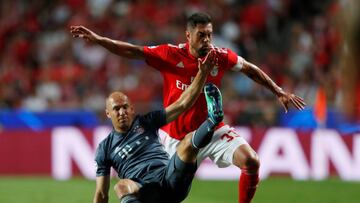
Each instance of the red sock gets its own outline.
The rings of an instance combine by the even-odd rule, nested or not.
[[[248,170],[244,169],[242,169],[239,182],[239,203],[250,203],[256,191],[258,184],[259,180],[259,176],[258,172],[252,173],[248,172]]]

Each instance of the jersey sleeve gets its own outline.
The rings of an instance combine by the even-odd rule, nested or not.
[[[106,143],[102,142],[98,145],[96,152],[95,158],[96,174],[97,178],[99,176],[106,176],[110,174],[111,165],[109,163],[106,158],[106,153],[105,144]]]
[[[163,44],[165,45],[151,46],[144,46],[145,62],[150,66],[160,71],[164,71],[166,66],[166,62],[168,55],[169,48],[168,45]]]
[[[147,124],[148,125],[153,128],[159,128],[165,125],[166,123],[166,116],[165,109],[161,109],[163,110],[154,111],[147,114],[143,116],[143,119]]]
[[[240,55],[239,57],[236,53],[229,49],[227,49],[227,69],[229,69],[233,71],[237,71],[237,72],[241,70],[243,66],[244,62],[244,60]]]

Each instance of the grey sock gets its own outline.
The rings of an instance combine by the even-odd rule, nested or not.
[[[214,133],[214,129],[216,125],[209,119],[208,119],[204,121],[200,126],[194,133],[191,139],[192,141],[192,145],[195,149],[199,149],[205,147],[211,141],[213,133]]]

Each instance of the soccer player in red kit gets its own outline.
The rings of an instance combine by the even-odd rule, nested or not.
[[[176,45],[167,44],[156,46],[138,46],[126,42],[113,40],[96,34],[90,30],[82,26],[71,26],[71,32],[74,37],[79,37],[91,42],[99,44],[115,54],[128,58],[139,59],[145,60],[148,65],[160,71],[164,79],[163,100],[164,108],[177,100],[183,91],[190,85],[198,70],[197,66],[199,58],[203,58],[211,49],[215,50],[217,57],[217,65],[211,72],[206,80],[220,87],[224,72],[229,70],[243,73],[258,83],[264,86],[274,93],[287,112],[289,103],[293,104],[296,108],[300,110],[304,108],[305,104],[302,98],[284,91],[272,81],[270,77],[253,64],[248,62],[229,49],[216,47],[211,44],[213,29],[210,16],[204,13],[196,13],[187,18],[187,26],[186,33],[187,43]],[[226,167],[232,164],[241,169],[241,174],[239,184],[239,202],[242,203],[250,202],[254,195],[259,181],[258,171],[260,166],[258,157],[256,153],[250,146],[233,128],[228,125],[221,123],[217,128],[212,139],[211,143],[201,150],[198,155],[198,164],[208,156],[219,167]],[[163,130],[169,135],[165,141],[165,148],[170,155],[174,154],[179,141],[188,133],[196,129],[207,116],[206,102],[204,97],[200,97],[188,111],[184,113],[176,120],[164,127]]]

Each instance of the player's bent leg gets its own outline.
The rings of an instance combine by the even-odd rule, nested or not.
[[[210,83],[204,86],[204,92],[207,105],[208,117],[199,127],[195,132],[192,137],[192,145],[195,149],[199,149],[204,147],[208,144],[209,144],[212,138],[215,128],[223,119],[224,114],[223,113],[221,91],[213,84]]]
[[[209,83],[204,86],[204,92],[207,105],[208,117],[199,127],[195,132],[189,133],[180,143],[176,140],[169,137],[165,140],[164,145],[166,150],[172,157],[176,151],[180,159],[186,162],[195,163],[195,156],[198,152],[198,150],[204,147],[211,142],[214,132],[215,128],[223,119],[224,114],[223,113],[221,91],[213,84]],[[176,150],[173,149],[176,147]]]
[[[250,203],[256,191],[258,185],[259,179],[259,174],[258,174],[260,163],[259,164],[259,159],[255,151],[248,145],[240,145],[236,150],[234,154],[233,163],[235,165],[241,169],[241,174],[239,184],[239,203]]]
[[[206,119],[202,124],[196,131],[188,134],[185,137],[179,144],[177,148],[177,154],[182,161],[189,163],[195,163],[197,158],[198,151],[205,146],[210,143],[214,133],[214,130],[217,124],[214,124],[210,119]]]
[[[233,164],[241,169],[245,169],[249,172],[257,172],[259,168],[260,165],[258,156],[257,154],[249,145],[245,144],[240,146],[235,150],[233,160]]]
[[[193,134],[192,132],[191,142],[191,146],[195,149],[200,149],[204,147],[208,144],[209,144],[212,138],[214,131],[215,128],[217,124],[218,123],[214,123],[209,117],[208,120],[207,118]]]
[[[191,183],[195,175],[196,169],[197,171],[197,166],[195,162],[196,158],[196,154],[193,162],[186,162],[180,159],[180,158],[176,152],[170,160],[170,161],[166,170],[164,182],[166,183],[162,184],[167,186],[166,199],[167,199],[166,203],[171,202],[180,202],[184,200],[187,196],[189,192],[191,187]],[[189,149],[193,150],[190,144],[188,144]]]
[[[136,195],[138,192],[140,188],[139,184],[132,180],[128,179],[121,179],[115,184],[114,189],[115,192],[121,203],[127,203],[138,202]]]
[[[239,183],[239,202],[250,202],[255,193],[258,182],[258,178],[259,160],[256,153],[249,145],[244,138],[240,136],[236,130],[227,125],[225,125],[215,130],[213,137],[210,143],[205,147],[199,151],[197,158],[197,162],[199,163],[207,157],[208,157],[219,167],[226,167],[230,165],[234,165],[241,169],[242,172]]]
[[[208,117],[199,127],[194,133],[189,133],[180,143],[178,147],[177,152],[179,158],[185,162],[195,163],[198,150],[204,147],[209,144],[213,136],[215,128],[223,119],[222,99],[220,90],[213,84],[210,83],[204,86],[204,92],[207,104]],[[191,141],[191,146],[189,142],[189,141]]]

